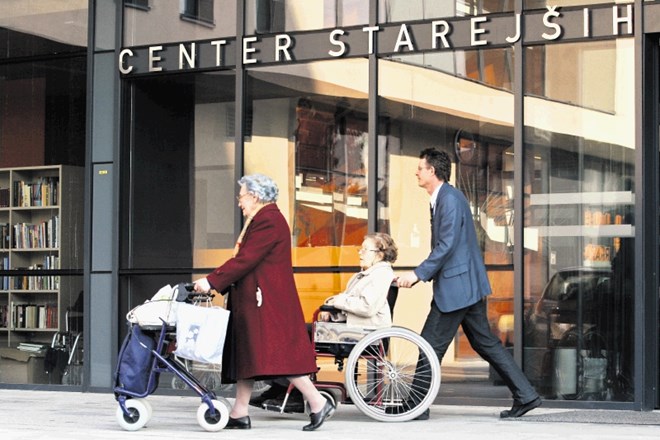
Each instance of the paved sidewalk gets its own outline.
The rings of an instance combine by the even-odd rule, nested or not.
[[[112,393],[93,393],[17,390],[0,390],[0,440],[65,440],[157,439],[270,439],[344,440],[357,439],[452,440],[581,439],[615,440],[628,439],[660,439],[660,412],[642,413],[627,411],[568,410],[542,407],[517,420],[502,420],[498,418],[501,407],[486,407],[435,405],[431,407],[431,419],[427,421],[413,421],[401,423],[384,423],[368,418],[351,405],[342,405],[331,419],[315,432],[304,432],[300,429],[309,421],[305,415],[283,415],[256,409],[251,411],[252,429],[248,431],[223,430],[216,433],[203,431],[196,421],[196,411],[202,401],[193,394],[186,396],[153,395],[148,397],[153,409],[153,417],[144,429],[133,432],[120,429],[115,417],[118,406]]]

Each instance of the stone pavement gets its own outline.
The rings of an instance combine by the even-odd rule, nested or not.
[[[224,430],[214,433],[205,431],[196,423],[196,412],[202,401],[192,392],[190,396],[170,395],[152,395],[147,398],[153,407],[153,417],[144,429],[133,432],[125,431],[118,425],[115,416],[118,406],[112,393],[89,393],[56,391],[0,390],[0,440],[65,440],[157,439],[269,439],[330,439],[334,440],[403,439],[407,440],[444,439],[458,440],[577,439],[619,440],[624,439],[660,439],[660,411],[646,412],[599,410],[571,410],[542,407],[517,420],[502,420],[498,417],[501,407],[432,405],[430,420],[395,423],[378,422],[362,414],[353,405],[341,405],[333,417],[316,432],[304,432],[300,429],[309,421],[305,415],[283,415],[256,409],[250,410],[253,428],[248,431]]]

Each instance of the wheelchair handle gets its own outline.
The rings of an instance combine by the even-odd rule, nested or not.
[[[336,308],[333,306],[324,304],[319,307],[319,310],[322,311],[326,312],[337,313],[341,312],[341,310]]]

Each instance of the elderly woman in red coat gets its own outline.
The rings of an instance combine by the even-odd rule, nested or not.
[[[267,176],[256,174],[243,177],[238,181],[240,188],[238,204],[247,220],[236,244],[233,257],[204,278],[195,281],[195,292],[206,292],[213,289],[219,292],[229,291],[228,308],[231,312],[224,350],[222,369],[223,381],[236,384],[236,397],[226,429],[250,429],[252,425],[247,411],[254,381],[286,376],[310,404],[310,423],[302,428],[306,431],[316,430],[336,408],[317,391],[308,375],[317,371],[315,355],[308,333],[293,276],[291,252],[291,237],[288,224],[276,204],[278,189],[274,181]]]

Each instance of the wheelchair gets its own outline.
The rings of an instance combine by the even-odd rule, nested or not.
[[[412,330],[396,326],[375,330],[350,327],[343,323],[326,323],[317,321],[318,311],[332,311],[332,307],[322,306],[314,315],[312,327],[312,341],[318,358],[332,357],[340,372],[344,373],[344,382],[320,381],[317,374],[312,375],[312,380],[321,394],[336,406],[340,404],[353,404],[365,415],[382,422],[401,422],[414,419],[431,406],[440,388],[440,366],[437,356],[429,343]],[[398,295],[398,287],[393,284],[388,291],[388,303],[392,312]],[[282,410],[287,403],[285,398]]]

